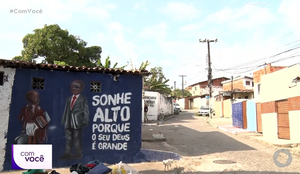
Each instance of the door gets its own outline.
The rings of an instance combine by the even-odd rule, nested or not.
[[[257,132],[262,133],[262,124],[261,109],[261,103],[256,103],[256,114],[257,128]]]
[[[288,104],[288,100],[282,100],[280,101],[276,101],[276,110],[277,114],[278,130],[278,138],[281,139],[285,139],[290,140],[290,128],[289,123]]]
[[[242,109],[243,115],[242,113],[243,121],[243,129],[247,129],[247,101],[243,101],[242,104]]]

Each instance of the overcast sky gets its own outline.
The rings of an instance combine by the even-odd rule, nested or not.
[[[112,1],[88,0],[84,1],[76,0],[14,0],[10,1],[2,1],[0,7],[0,20],[1,24],[0,31],[0,58],[8,59],[21,54],[23,37],[37,28],[41,28],[46,24],[58,24],[62,29],[66,29],[72,34],[79,36],[84,40],[88,42],[88,46],[99,45],[103,48],[102,58],[105,59],[109,55],[112,61],[124,66],[131,59],[137,67],[144,61],[149,60],[152,67],[161,66],[166,76],[170,81],[170,87],[177,81],[177,87],[181,86],[181,79],[178,75],[188,75],[185,79],[185,86],[207,79],[206,56],[208,51],[206,43],[200,43],[198,39],[218,39],[218,42],[210,44],[213,77],[249,74],[261,65],[283,59],[273,65],[291,65],[300,62],[299,54],[300,36],[300,0],[217,0],[213,1],[201,0],[169,1],[153,1],[116,0]],[[14,10],[42,10],[39,14],[10,13]],[[278,54],[287,51],[285,54]],[[293,48],[296,50],[288,51]]]

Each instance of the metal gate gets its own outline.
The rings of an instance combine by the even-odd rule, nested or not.
[[[233,126],[241,128],[243,128],[244,124],[243,126],[243,102],[238,102],[240,103],[236,103],[232,104],[232,120]]]
[[[285,139],[290,140],[290,131],[289,120],[289,116],[288,111],[289,113],[288,106],[288,100],[283,100],[279,101],[276,101],[276,110],[277,114],[278,132],[278,138],[281,139]]]

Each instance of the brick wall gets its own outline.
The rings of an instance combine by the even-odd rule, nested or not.
[[[275,113],[276,111],[276,106],[275,101],[273,101],[269,102],[261,103],[261,114],[271,113]]]
[[[233,83],[233,89],[239,89],[243,90],[247,88],[244,86],[244,79],[237,79],[239,80],[234,80]],[[223,90],[227,90],[225,91],[231,90],[231,82],[229,82],[224,84],[223,85]]]
[[[254,72],[253,75],[253,79],[254,83],[259,83],[261,80],[261,76],[280,70],[287,67],[283,66],[271,66],[271,64],[269,64],[266,66],[267,67],[260,70]]]
[[[300,96],[296,96],[298,97],[293,97],[288,99],[289,111],[291,111],[300,110]]]

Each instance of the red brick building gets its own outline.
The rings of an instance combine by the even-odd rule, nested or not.
[[[234,80],[229,80],[222,82],[223,86],[223,90],[226,91],[230,91],[232,90],[232,86],[233,86],[233,90],[237,89],[240,90],[252,90],[254,86],[253,78],[252,77],[244,76],[239,76],[233,79]]]

